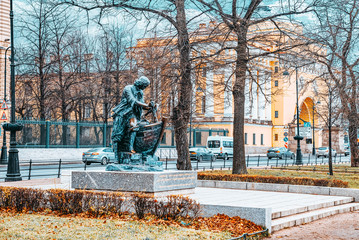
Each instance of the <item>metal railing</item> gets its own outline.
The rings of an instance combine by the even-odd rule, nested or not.
[[[60,159],[56,160],[33,160],[31,159],[27,161],[20,161],[20,170],[21,176],[23,180],[39,179],[44,178],[60,178],[62,170],[70,169],[74,169],[74,167],[82,166],[82,162],[78,161],[70,160],[64,160]],[[6,165],[0,165],[0,180],[5,180],[7,172]]]
[[[106,167],[96,163],[89,165],[83,163],[81,159],[63,160],[65,159],[55,159],[51,160],[32,160],[20,161],[20,169],[23,180],[29,180],[35,178],[55,177],[60,178],[62,170],[85,170],[98,167],[103,170]],[[298,166],[295,161],[295,159],[288,158],[278,159],[269,159],[263,155],[246,155],[246,164],[248,168],[263,167],[275,167]],[[215,161],[211,160],[201,162],[196,160],[192,161],[192,169],[197,170],[231,170],[233,167],[233,163],[232,159],[227,160],[225,159],[218,159]],[[328,158],[319,158],[304,154],[301,166],[325,165],[328,164]],[[177,159],[165,157],[167,158],[162,158],[164,170],[176,170]],[[350,163],[350,157],[345,157],[341,154],[339,154],[333,158],[333,164],[339,164]],[[0,165],[0,180],[6,179],[7,165]]]

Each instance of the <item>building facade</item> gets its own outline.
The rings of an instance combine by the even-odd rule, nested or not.
[[[263,55],[250,61],[247,73],[245,111],[245,136],[246,153],[265,153],[269,147],[287,147],[295,152],[297,143],[294,139],[296,132],[296,81],[298,81],[300,131],[304,138],[301,142],[302,152],[311,153],[315,140],[315,147],[326,146],[327,132],[325,123],[320,117],[326,98],[325,94],[326,89],[320,78],[325,68],[316,62],[308,64],[307,59],[298,48],[288,52],[275,51],[281,46],[295,44],[302,31],[299,25],[280,23],[281,31],[271,23],[265,23],[260,26],[254,26],[249,32],[249,38],[260,40],[250,42],[250,54]],[[233,102],[231,89],[234,79],[234,69],[235,51],[229,47],[234,45],[235,37],[228,35],[224,41],[224,27],[211,21],[208,25],[200,24],[198,29],[191,33],[191,42],[193,46],[191,55],[193,69],[192,74],[193,84],[191,112],[192,116],[189,129],[196,129],[197,133],[190,133],[190,144],[205,146],[208,133],[198,136],[198,129],[228,130],[229,137],[233,132]],[[136,59],[139,75],[147,75],[152,81],[156,88],[157,100],[162,103],[161,114],[170,117],[171,111],[177,100],[175,80],[178,72],[176,68],[179,55],[175,47],[177,38],[157,37],[153,38],[138,39],[137,45],[130,50],[132,58]],[[344,150],[344,133],[342,128],[333,128],[333,147],[339,152]],[[168,139],[162,142],[166,145],[171,145],[171,138],[167,136]],[[286,32],[285,37],[280,33]]]

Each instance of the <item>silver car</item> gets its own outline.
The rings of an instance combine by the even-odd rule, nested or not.
[[[112,148],[94,148],[82,153],[82,161],[88,165],[89,165],[92,163],[100,163],[103,165],[105,165],[109,163],[109,162],[113,162],[115,158],[115,155]]]
[[[293,159],[295,158],[295,154],[288,149],[284,147],[273,147],[275,148],[270,148],[267,152],[267,156],[269,159],[273,158],[277,158],[281,159],[288,158]]]
[[[316,154],[317,157],[321,157],[321,156],[326,158],[329,157],[329,147],[319,147]],[[335,157],[336,157],[337,153],[335,149],[332,148],[331,151],[332,149],[332,156]]]

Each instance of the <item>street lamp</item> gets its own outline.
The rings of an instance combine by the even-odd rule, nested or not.
[[[11,101],[11,110],[10,123],[3,124],[3,129],[10,132],[10,145],[8,162],[7,169],[7,174],[5,180],[6,182],[15,181],[21,181],[22,179],[20,171],[18,154],[18,150],[16,147],[16,131],[22,131],[22,125],[15,122],[15,56],[15,52],[16,51],[11,51],[11,55],[10,60],[11,61],[10,68],[11,70],[10,79],[11,95],[10,93]],[[10,48],[13,50],[14,48],[14,41],[13,18],[13,2],[14,1],[10,0],[10,37],[11,35]]]
[[[313,104],[313,108],[312,106],[313,114],[312,126],[313,142],[312,155],[314,156],[316,155],[315,144],[315,104],[320,104],[320,101],[317,101],[314,105],[314,101]]]
[[[4,129],[3,134],[3,145],[1,151],[0,164],[7,164],[7,153],[6,136],[6,132]],[[6,83],[7,73],[6,68],[7,70],[7,51],[12,47],[10,46],[6,48],[5,52],[4,63],[5,63],[4,70],[4,101],[6,104],[7,98]]]
[[[300,140],[303,140],[303,138],[304,137],[300,136],[299,129],[299,112],[298,95],[298,91],[299,93],[298,86],[298,66],[295,66],[296,80],[296,110],[297,128],[297,135],[293,137],[296,141],[297,140],[296,160],[296,165],[301,165],[302,163],[302,157],[300,145]],[[289,76],[289,72],[287,71],[286,71],[282,74],[285,76]]]

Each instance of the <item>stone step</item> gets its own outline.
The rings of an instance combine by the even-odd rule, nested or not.
[[[275,219],[284,217],[297,214],[306,212],[323,208],[326,208],[353,202],[355,200],[351,197],[338,197],[335,199],[332,198],[328,200],[326,199],[321,200],[306,202],[304,200],[302,204],[295,207],[291,205],[277,207],[273,207],[272,215],[272,219]]]
[[[342,205],[334,206],[326,208],[323,208],[302,213],[297,214],[276,219],[272,220],[271,229],[272,227],[272,232],[280,230],[286,228],[294,226],[308,223],[322,218],[342,213],[359,210],[359,203],[348,203]]]

